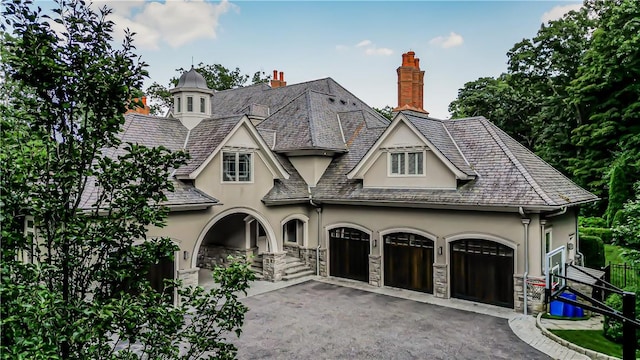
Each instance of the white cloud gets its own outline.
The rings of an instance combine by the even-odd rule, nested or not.
[[[378,47],[370,40],[366,39],[361,41],[354,45],[353,44],[353,48],[357,48],[362,49],[364,54],[370,56],[379,55],[384,56],[388,56],[393,54],[393,50],[388,48]],[[352,47],[340,44],[336,46],[336,51],[347,51]]]
[[[562,18],[562,16],[570,11],[575,10],[579,10],[583,5],[579,3],[574,4],[564,5],[559,5],[554,7],[550,10],[546,12],[542,15],[541,20],[544,23]]]
[[[224,0],[217,4],[200,0],[168,0],[164,3],[137,1],[106,1],[98,2],[94,5],[100,6],[106,5],[114,10],[109,19],[115,22],[116,35],[122,34],[126,27],[136,34],[134,44],[141,48],[158,49],[162,43],[166,43],[173,48],[176,48],[199,39],[216,39],[220,16],[236,6]]]
[[[463,44],[464,40],[462,36],[452,31],[448,36],[439,36],[434,38],[429,41],[430,44],[442,47],[443,48],[450,48],[459,46]]]
[[[381,55],[388,56],[393,54],[393,50],[392,50],[388,48],[380,48],[372,47],[365,50],[365,54],[368,55]]]

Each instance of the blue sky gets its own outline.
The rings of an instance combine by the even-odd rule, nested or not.
[[[192,62],[209,64],[218,63],[230,68],[238,67],[245,73],[252,74],[259,69],[269,74],[275,69],[284,72],[286,81],[291,84],[330,76],[372,107],[397,106],[397,81],[396,68],[401,64],[401,53],[413,50],[421,61],[421,67],[425,72],[424,107],[436,118],[449,118],[448,106],[464,83],[485,76],[495,76],[506,70],[507,52],[516,42],[535,35],[543,21],[558,18],[565,12],[580,6],[581,1],[418,1],[402,2],[380,1],[279,1],[170,1],[99,1],[115,9],[112,17],[119,30],[128,27],[137,32],[136,41],[138,52],[149,65],[150,78],[146,85],[156,81],[165,85],[179,67],[188,68]]]

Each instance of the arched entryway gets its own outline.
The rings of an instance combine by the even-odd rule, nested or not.
[[[384,284],[388,286],[401,288],[428,293],[433,293],[434,238],[428,238],[424,235],[406,231],[381,234],[383,239],[384,246],[383,250],[384,276]]]
[[[371,233],[352,226],[341,226],[339,225],[328,229],[329,234],[329,275],[344,278],[369,282],[369,263],[370,243]]]
[[[512,308],[514,304],[513,282],[514,268],[514,250],[511,246],[491,240],[475,238],[466,238],[450,242],[449,248],[450,254],[450,267],[451,293],[452,297]]]
[[[273,230],[268,222],[260,213],[248,208],[233,208],[220,213],[213,218],[205,227],[199,237],[194,249],[195,256],[192,257],[192,267],[198,267],[206,269],[211,269],[216,266],[225,266],[229,255],[236,257],[243,256],[259,255],[263,253],[269,253],[279,251]]]

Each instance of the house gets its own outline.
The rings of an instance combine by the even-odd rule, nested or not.
[[[198,283],[198,270],[224,264],[228,255],[253,255],[253,267],[265,280],[279,281],[310,273],[429,293],[442,298],[458,298],[523,310],[524,278],[542,279],[544,253],[565,244],[569,261],[579,259],[577,226],[578,206],[597,200],[594,195],[582,189],[483,117],[449,120],[432,119],[423,108],[423,73],[413,52],[405,53],[398,71],[398,105],[392,122],[386,119],[330,77],[297,84],[286,84],[283,73],[275,71],[271,83],[214,92],[194,69],[185,72],[172,92],[174,104],[170,117],[158,117],[137,113],[127,114],[122,139],[152,146],[161,145],[173,150],[187,149],[192,159],[172,174],[176,189],[165,204],[171,209],[166,227],[150,229],[149,236],[170,236],[180,247],[175,266],[177,275],[187,284]]]

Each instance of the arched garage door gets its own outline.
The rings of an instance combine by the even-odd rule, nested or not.
[[[506,307],[513,307],[513,279],[514,251],[510,247],[491,241],[479,239],[465,239],[450,243],[451,257],[451,292],[453,297],[459,298]]]
[[[433,293],[433,269],[434,245],[433,241],[425,237],[419,235],[408,233],[393,233],[384,236],[384,279],[385,285],[401,288],[429,293]]]
[[[369,278],[369,256],[370,246],[369,244],[370,238],[369,234],[359,230],[351,228],[342,227],[330,230],[329,233],[330,246],[329,250],[330,254],[329,271],[331,276],[333,276],[368,282]]]

